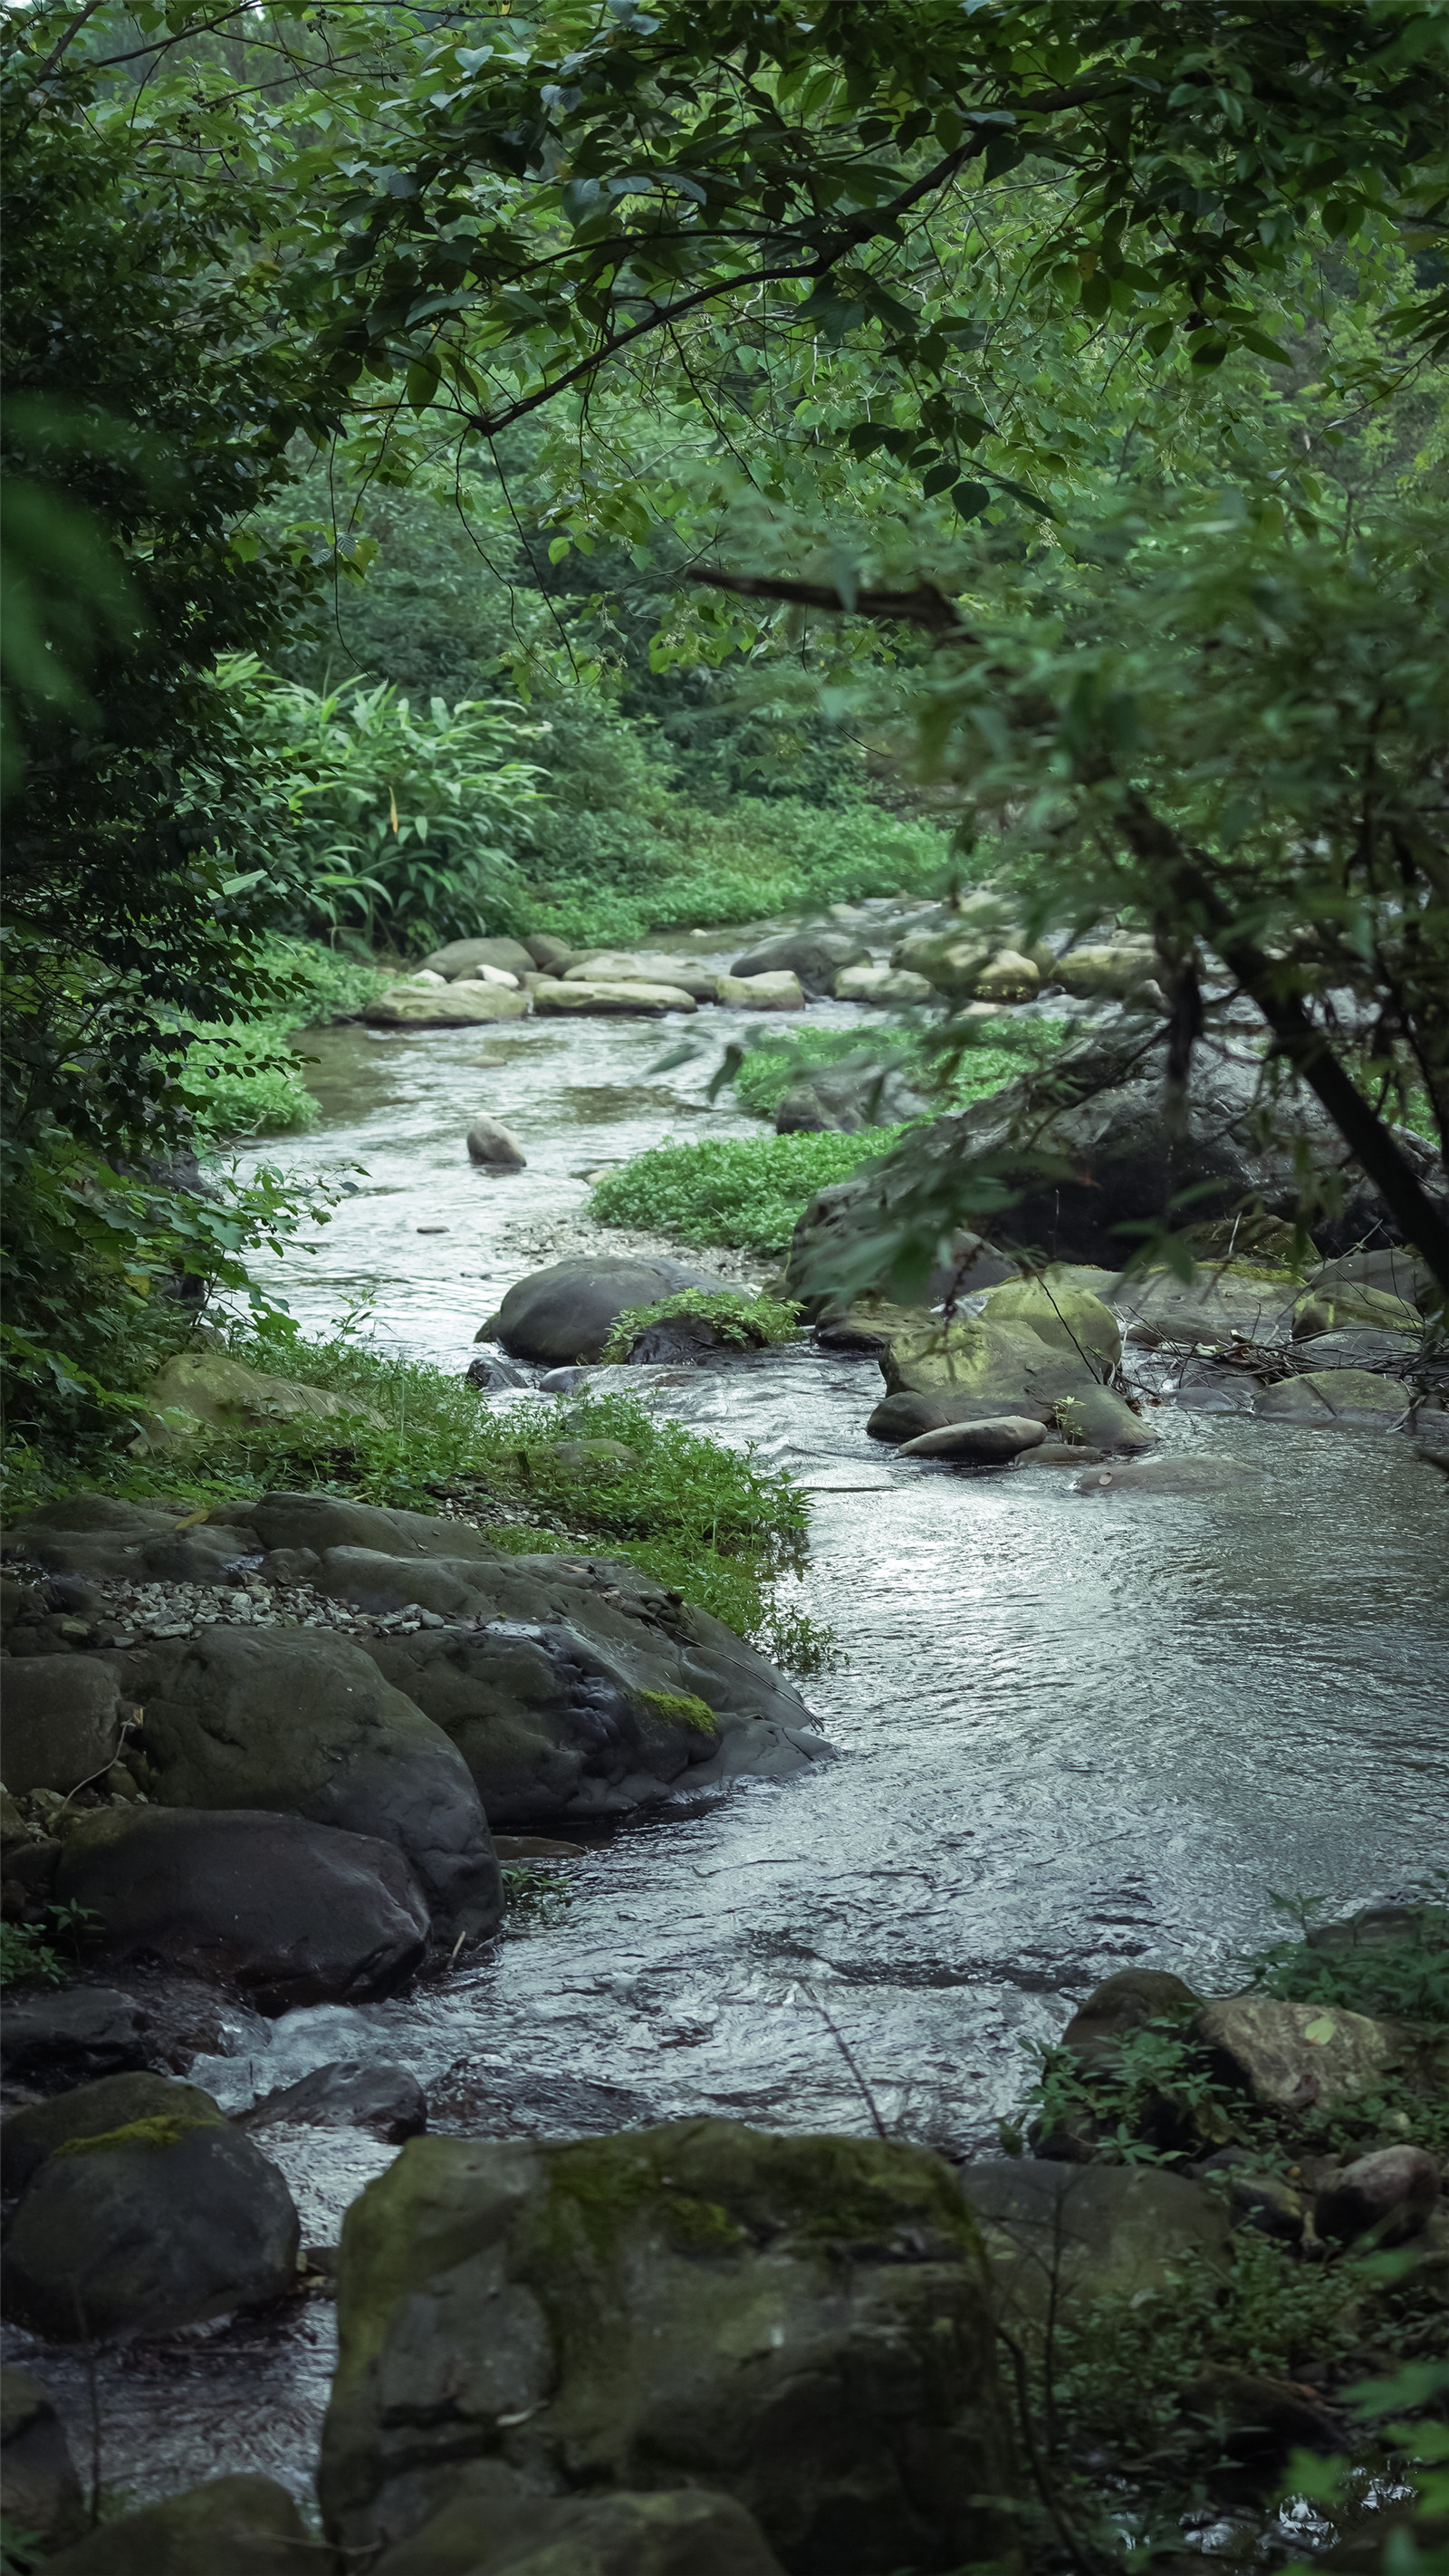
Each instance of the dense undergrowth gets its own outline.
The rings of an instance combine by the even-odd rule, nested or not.
[[[955,1023],[950,1028],[922,1029],[889,1024],[841,1029],[800,1028],[762,1038],[747,1050],[733,1078],[740,1105],[757,1114],[772,1116],[785,1094],[801,1076],[820,1069],[859,1065],[862,1070],[891,1066],[942,1108],[962,1107],[1001,1088],[1056,1051],[1070,1027],[1064,1020],[1006,1022],[977,1040]]]

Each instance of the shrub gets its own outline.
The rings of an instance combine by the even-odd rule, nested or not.
[[[708,1139],[653,1148],[608,1175],[594,1189],[591,1211],[605,1224],[654,1229],[691,1245],[733,1245],[768,1254],[784,1252],[805,1205],[817,1190],[852,1173],[861,1162],[895,1144],[904,1129],[891,1125],[854,1134],[798,1134],[739,1139]]]
[[[641,1307],[624,1309],[616,1320],[601,1355],[606,1362],[626,1361],[640,1337],[655,1325],[680,1318],[697,1317],[712,1323],[722,1340],[738,1347],[765,1347],[798,1337],[800,1309],[796,1304],[729,1291],[714,1292],[692,1289],[679,1291]]]

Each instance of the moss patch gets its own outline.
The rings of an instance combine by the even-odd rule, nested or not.
[[[174,2146],[186,2135],[198,2129],[214,2129],[220,2122],[182,2110],[134,2121],[113,2130],[94,2135],[74,2137],[65,2141],[54,2150],[54,2160],[134,2148],[160,2152]]]
[[[713,1734],[716,1730],[715,1714],[701,1698],[694,1694],[663,1691],[640,1690],[636,1694],[639,1704],[653,1716],[665,1723],[682,1723],[700,1732]]]

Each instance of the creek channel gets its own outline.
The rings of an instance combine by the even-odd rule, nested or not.
[[[1162,1404],[1151,1416],[1165,1446],[1234,1460],[1240,1480],[1198,1495],[1082,1493],[1058,1470],[960,1471],[893,1462],[863,1431],[881,1384],[873,1361],[826,1358],[809,1344],[656,1378],[653,1398],[698,1430],[789,1470],[813,1495],[810,1561],[790,1600],[837,1632],[843,1661],[802,1687],[839,1760],[622,1824],[559,1870],[568,1900],[444,1979],[384,2005],[288,2015],[265,2059],[206,2058],[193,2071],[232,2110],[327,2060],[365,2055],[409,2065],[429,2087],[433,2126],[481,2136],[577,2134],[701,2114],[797,2131],[887,2126],[958,2156],[989,2153],[1031,2070],[1022,2044],[1050,2039],[1091,1985],[1129,1962],[1173,1968],[1208,1992],[1232,1990],[1242,1955],[1278,1930],[1273,1894],[1317,1896],[1330,1913],[1401,1892],[1449,1859],[1443,1752],[1449,1609],[1441,1482],[1401,1437],[1302,1429]],[[462,1374],[478,1327],[513,1280],[570,1250],[629,1242],[587,1221],[588,1176],[669,1137],[762,1132],[736,1106],[704,1096],[725,1042],[760,1026],[745,1015],[703,1010],[692,1021],[544,1020],[457,1032],[306,1032],[321,1128],[245,1156],[351,1190],[267,1281],[312,1333],[369,1302],[376,1341]],[[286,2323],[239,2320],[82,2365],[52,2351],[42,2362],[83,2456],[93,2407],[106,2482],[143,2498],[228,2469],[260,2469],[307,2493],[331,2362],[331,2308],[312,2298]],[[334,2243],[345,2204],[396,2152],[358,2132],[272,2128],[254,2134],[289,2172],[309,2243]],[[519,1133],[528,1169],[498,1177],[469,1166],[463,1133],[481,1109]],[[863,1009],[815,1006],[809,1025],[866,1025]],[[686,1033],[701,1043],[689,1066],[653,1069]]]

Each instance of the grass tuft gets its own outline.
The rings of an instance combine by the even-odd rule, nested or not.
[[[766,1254],[781,1254],[789,1245],[798,1218],[817,1189],[850,1176],[865,1160],[888,1149],[906,1131],[897,1125],[846,1135],[833,1133],[704,1140],[654,1147],[606,1176],[594,1189],[591,1212],[605,1224],[656,1230],[693,1245],[731,1245]]]

